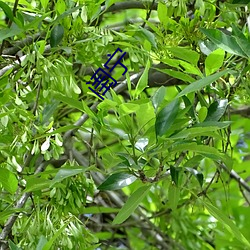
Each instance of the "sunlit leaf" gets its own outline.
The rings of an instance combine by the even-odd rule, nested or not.
[[[147,87],[148,83],[148,71],[150,66],[150,62],[149,59],[146,65],[145,69],[140,78],[137,84],[135,92],[135,97],[138,97],[141,92]]]
[[[210,75],[220,69],[220,68],[223,64],[225,54],[224,50],[220,49],[218,49],[209,54],[205,61],[205,69],[206,75]]]
[[[12,172],[7,169],[3,168],[0,168],[0,182],[5,189],[12,194],[14,194],[16,191],[18,187],[18,181],[16,177]]]
[[[154,109],[157,110],[157,109],[163,101],[166,93],[166,88],[163,86],[161,86],[155,93],[152,98],[151,98]]]
[[[208,29],[200,28],[201,31],[213,42],[220,48],[232,54],[238,55],[242,57],[246,57],[246,55],[237,42],[236,38],[232,36],[227,35],[221,31],[216,29]]]
[[[2,1],[0,1],[0,8],[2,8],[6,16],[12,21],[14,20],[14,16],[12,11],[10,7],[5,3]]]
[[[227,99],[224,99],[216,101],[210,105],[208,109],[208,113],[206,118],[204,122],[213,121],[217,122],[217,121],[221,120],[220,119],[224,114],[226,110],[228,104],[228,100]]]
[[[189,93],[194,92],[200,90],[210,84],[214,82],[224,75],[230,72],[229,70],[222,70],[224,71],[219,72],[201,79],[194,82],[189,85],[182,91],[176,96],[179,97],[180,97]]]
[[[122,172],[117,173],[113,174],[106,179],[98,188],[100,190],[115,190],[120,189],[131,184],[132,183],[137,179],[134,175]]]

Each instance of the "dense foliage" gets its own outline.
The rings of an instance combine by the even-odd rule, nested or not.
[[[8,0],[0,2],[0,103],[1,107],[0,122],[1,139],[0,144],[0,249],[35,249],[39,250],[62,249],[250,249],[250,209],[250,172],[249,168],[250,126],[249,93],[250,21],[248,1],[184,0],[155,1],[77,0]],[[88,83],[97,69],[102,67],[109,57],[118,48],[127,53],[121,62],[129,69],[124,76],[124,68],[118,64],[112,74],[119,84],[107,91],[103,101],[90,91]],[[118,58],[109,62],[114,65]]]

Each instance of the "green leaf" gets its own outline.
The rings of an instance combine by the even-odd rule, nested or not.
[[[225,34],[221,31],[216,29],[208,29],[200,28],[201,32],[202,32],[213,42],[220,48],[232,54],[238,55],[242,57],[246,57],[246,55],[237,42],[236,38],[232,36],[229,36]]]
[[[44,9],[46,9],[49,2],[49,0],[40,0],[41,4]]]
[[[23,250],[20,248],[16,245],[10,240],[8,241],[10,249],[11,250]]]
[[[221,222],[226,229],[234,236],[246,246],[249,248],[250,248],[250,243],[240,231],[233,221],[228,218],[223,212],[211,204],[200,199],[203,203],[210,214],[214,217],[220,222]]]
[[[144,41],[146,40],[149,41],[153,48],[156,48],[157,46],[155,39],[155,35],[151,32],[150,31],[139,26],[140,30],[135,33],[138,34],[138,32]]]
[[[56,92],[55,91],[53,97],[58,100],[69,105],[70,106],[79,110],[83,112],[85,112],[82,102],[81,102],[77,100],[61,94]]]
[[[207,115],[208,109],[204,106],[202,106],[198,112],[198,117],[200,122],[203,122],[205,119]]]
[[[94,206],[90,206],[92,207],[84,207],[80,208],[81,215],[82,214],[97,214],[110,213],[114,213],[119,212],[120,209],[111,207]]]
[[[233,4],[241,4],[245,5],[249,4],[250,1],[248,0],[233,0],[232,3]]]
[[[158,115],[156,117],[155,126],[156,136],[161,136],[167,132],[174,122],[178,113],[179,107],[179,103],[178,99],[174,99],[173,101],[160,111]]]
[[[153,95],[151,99],[153,106],[156,112],[158,108],[163,101],[166,93],[166,87],[162,86],[159,88],[158,88],[154,95]]]
[[[0,1],[0,8],[2,8],[6,16],[12,21],[14,21],[14,17],[13,13],[11,9],[7,4],[2,1]]]
[[[171,52],[172,52],[175,57],[179,58],[191,63],[192,65],[196,66],[198,62],[200,55],[200,54],[195,51],[193,51],[189,49],[178,47],[173,48],[175,47],[167,49]]]
[[[16,191],[18,187],[18,181],[16,177],[12,172],[7,169],[3,168],[0,168],[0,182],[4,188],[5,189],[12,194],[14,194]]]
[[[45,104],[44,107],[42,114],[42,124],[46,124],[50,119],[53,115],[56,109],[58,108],[59,102],[55,100],[52,100],[49,104]]]
[[[121,172],[113,174],[106,179],[98,188],[100,190],[117,190],[129,185],[134,182],[137,178],[133,175],[124,172]]]
[[[157,11],[158,17],[161,23],[166,24],[167,24],[168,17],[167,14],[167,8],[166,4],[165,4],[161,2],[158,3]]]
[[[250,43],[244,36],[244,39],[243,39],[239,37],[235,37],[236,40],[238,44],[245,54],[249,57],[250,57]]]
[[[193,126],[194,127],[217,127],[217,129],[222,129],[227,127],[231,124],[233,123],[230,121],[216,122],[218,121],[203,121],[205,122],[198,123]]]
[[[184,143],[183,146],[178,144],[172,147],[171,151],[172,153],[186,150],[196,152],[215,161],[222,160],[227,166],[231,167],[230,159],[232,159],[225,154],[219,152],[216,148],[205,145],[197,145],[197,144],[193,142],[191,143]]]
[[[37,246],[36,249],[37,250],[43,250],[43,248],[46,244],[48,242],[45,236],[43,235],[41,235]]]
[[[60,24],[59,24],[55,26],[54,27],[51,32],[50,41],[50,43],[51,47],[55,47],[60,43],[63,38],[64,33],[64,29],[62,25]]]
[[[15,25],[10,28],[4,29],[2,29],[0,31],[0,42],[7,38],[18,35],[23,32],[23,29],[21,29],[17,26]]]
[[[193,168],[186,167],[185,169],[193,175],[195,176],[199,183],[201,187],[202,187],[204,179],[204,177],[202,173]]]
[[[136,99],[142,91],[147,87],[148,83],[148,73],[150,65],[150,61],[148,59],[146,66],[146,67],[137,84],[134,95],[135,97]]]
[[[204,135],[205,136],[207,132],[214,131],[220,128],[218,127],[193,127],[183,130],[176,134],[171,136],[170,139],[188,139],[193,138],[195,137]]]
[[[166,74],[173,77],[181,80],[184,81],[191,83],[191,82],[195,81],[195,79],[187,74],[182,72],[171,69],[162,69],[156,68],[156,70]]]
[[[230,70],[225,70],[220,72],[219,72],[201,79],[194,82],[189,85],[177,95],[177,98],[187,94],[190,93],[197,91],[203,88],[217,80],[224,75],[230,72]]]
[[[211,121],[215,121],[215,122],[220,120],[220,119],[224,114],[226,110],[228,104],[228,100],[226,99],[221,99],[223,100],[216,101],[209,106],[208,111],[207,118],[206,116],[205,122]]]
[[[78,167],[69,166],[67,167],[61,168],[56,175],[52,181],[51,186],[55,184],[56,183],[60,182],[66,178],[71,177],[69,176],[73,176],[86,171],[86,169],[82,167],[76,166]]]
[[[179,172],[182,170],[179,168],[175,168],[177,167],[170,166],[170,172],[171,178],[175,185],[178,186],[179,174]]]
[[[145,185],[139,188],[131,195],[130,196],[127,201],[121,209],[117,215],[112,223],[113,224],[120,224],[123,222],[131,215],[141,202],[148,192],[151,186],[149,185]]]
[[[171,182],[168,190],[168,202],[169,206],[173,211],[177,209],[178,202],[180,197],[180,189],[174,184],[176,183]]]
[[[225,51],[221,49],[218,49],[209,54],[205,61],[205,72],[207,76],[210,75],[220,69],[220,68],[223,64],[224,61]]]
[[[7,207],[5,211],[0,212],[0,222],[3,223],[4,223],[6,219],[8,219],[9,216],[15,213],[22,212],[24,211],[23,207],[21,210],[20,208],[18,209],[9,208]]]
[[[130,114],[134,112],[135,112],[140,109],[140,105],[139,104],[129,103],[121,103],[123,104],[119,105],[119,107],[121,114]]]
[[[65,229],[68,225],[70,223],[68,222],[69,223],[63,222],[65,223],[64,226],[63,226],[58,230],[54,233],[53,237],[46,243],[42,250],[47,250],[51,249],[52,246],[54,242]]]
[[[46,179],[41,177],[38,178],[37,176],[26,177],[26,187],[24,191],[25,192],[37,191],[42,190],[49,188],[51,184],[51,180]]]

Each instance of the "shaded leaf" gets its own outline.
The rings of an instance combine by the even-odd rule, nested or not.
[[[120,224],[126,220],[134,211],[136,209],[143,199],[147,194],[151,186],[149,185],[144,185],[136,190],[128,199],[117,215],[112,223],[113,224]]]
[[[178,113],[179,108],[179,104],[178,99],[176,99],[174,100],[164,108],[162,109],[156,117],[155,127],[156,135],[157,136],[161,136],[166,133],[171,126],[174,122]]]
[[[226,110],[228,104],[228,100],[226,99],[221,99],[223,100],[216,101],[210,105],[208,109],[208,113],[206,118],[204,122],[213,121],[217,122],[217,121],[221,120],[220,119],[224,114]]]
[[[174,182],[176,186],[178,186],[179,172],[182,170],[179,168],[175,168],[177,167],[170,166],[170,173],[172,181]]]
[[[195,176],[195,177],[198,181],[201,187],[202,187],[204,179],[204,177],[202,173],[193,168],[186,167],[185,169],[193,175]]]
[[[136,180],[136,177],[133,175],[124,172],[121,172],[113,174],[106,179],[98,188],[100,190],[115,190],[120,189],[131,184],[132,183]]]
[[[51,47],[56,47],[61,41],[63,37],[64,33],[64,29],[62,25],[60,24],[59,24],[55,26],[54,27],[51,32],[50,41],[50,43]]]
[[[244,4],[245,5],[249,4],[250,1],[248,0],[233,0],[232,3],[233,4]]]

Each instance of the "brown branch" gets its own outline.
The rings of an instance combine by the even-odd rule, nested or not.
[[[14,47],[7,48],[3,50],[3,55],[15,55],[18,51],[22,49],[26,46],[30,45],[36,41],[39,40],[44,37],[46,33],[44,32],[40,32],[30,36],[28,36],[24,39],[20,41],[14,43],[13,46]]]
[[[237,181],[239,185],[243,187],[246,191],[250,192],[250,186],[233,170],[229,170],[224,163],[220,164],[219,163],[219,167],[226,171],[230,176],[233,179]]]

